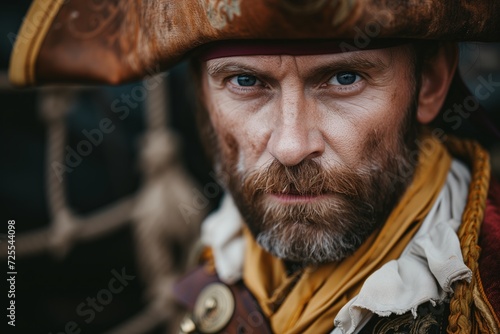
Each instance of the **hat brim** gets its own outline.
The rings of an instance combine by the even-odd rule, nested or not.
[[[389,2],[350,0],[311,0],[307,1],[285,0],[169,0],[147,1],[121,0],[95,2],[83,0],[34,0],[17,36],[10,64],[9,74],[11,82],[18,86],[53,83],[99,83],[118,84],[140,78],[169,68],[189,55],[195,49],[208,43],[226,40],[263,40],[345,39],[345,50],[363,50],[376,40],[398,38],[467,41],[500,41],[500,1],[476,1],[472,4],[459,1],[443,1],[410,2],[406,0],[398,0]]]

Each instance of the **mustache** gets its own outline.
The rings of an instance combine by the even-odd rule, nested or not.
[[[254,171],[246,175],[243,179],[243,189],[245,193],[254,195],[263,194],[285,194],[307,196],[317,196],[330,193],[340,194],[350,198],[362,198],[366,196],[365,188],[372,176],[368,171],[354,170],[345,166],[324,168],[320,163],[313,160],[305,160],[294,166],[286,166],[282,164],[277,160],[273,160],[267,167],[260,171]]]

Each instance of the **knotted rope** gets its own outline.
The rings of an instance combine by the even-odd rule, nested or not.
[[[40,111],[42,117],[47,125],[47,156],[46,163],[47,191],[48,201],[50,213],[53,219],[51,226],[52,234],[49,240],[49,246],[55,255],[62,258],[70,250],[77,227],[66,201],[65,180],[64,174],[61,176],[57,175],[53,164],[64,166],[64,146],[66,142],[66,116],[74,99],[74,91],[60,88],[49,88],[41,92]]]
[[[142,173],[144,177],[144,185],[140,191],[137,202],[132,215],[135,241],[137,245],[137,258],[142,277],[146,283],[146,297],[152,307],[166,319],[171,320],[177,316],[177,310],[172,301],[171,289],[178,276],[182,273],[188,255],[199,232],[199,224],[207,210],[200,210],[188,222],[179,210],[180,204],[186,204],[192,206],[195,186],[193,182],[183,169],[178,154],[178,140],[174,132],[168,128],[169,105],[166,95],[168,91],[166,82],[159,76],[156,87],[149,87],[145,111],[146,130],[142,140],[140,163]],[[139,318],[134,326],[141,326]]]

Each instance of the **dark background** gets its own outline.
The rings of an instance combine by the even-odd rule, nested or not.
[[[113,328],[142,311],[146,305],[144,284],[139,273],[135,246],[130,225],[125,223],[120,229],[91,241],[76,244],[65,257],[60,259],[47,252],[31,256],[16,258],[16,328],[6,327],[7,287],[4,280],[7,269],[6,257],[1,258],[1,296],[2,320],[0,327],[1,333],[64,333],[66,324],[71,321],[76,322],[83,333],[102,333]],[[19,90],[8,86],[6,73],[13,41],[31,1],[20,0],[15,2],[0,4],[0,121],[0,215],[2,227],[1,233],[7,233],[7,220],[12,219],[16,221],[16,236],[48,227],[50,220],[46,192],[45,162],[47,145],[46,127],[37,110],[40,94],[38,89]],[[80,166],[67,175],[67,203],[76,214],[84,216],[123,197],[136,193],[142,182],[139,168],[138,151],[145,124],[143,103],[136,108],[132,108],[129,116],[122,121],[108,109],[112,101],[141,83],[137,82],[117,87],[96,87],[80,92],[67,117],[67,145],[73,147],[84,138],[81,130],[98,128],[101,119],[108,116],[117,128],[111,133],[105,135],[101,145],[94,147],[93,153],[84,158]],[[210,169],[204,158],[195,129],[192,103],[186,83],[186,63],[170,71],[167,81],[173,92],[169,92],[171,109],[170,124],[182,137],[182,161],[189,173],[202,185],[213,181],[209,175]],[[137,276],[122,292],[113,296],[113,301],[88,324],[76,311],[77,306],[89,297],[95,297],[100,290],[107,287],[112,276],[111,269],[120,272],[123,267],[128,275]],[[164,326],[160,325],[153,333],[164,333]]]

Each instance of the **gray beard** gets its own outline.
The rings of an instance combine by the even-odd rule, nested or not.
[[[332,198],[324,199],[312,203],[288,205],[269,203],[260,195],[249,197],[233,189],[231,192],[240,211],[245,221],[257,242],[268,252],[281,259],[304,264],[317,264],[340,261],[350,255],[377,229],[383,224],[411,180],[415,166],[405,159],[403,153],[394,159],[396,155],[389,155],[392,161],[400,159],[407,168],[404,177],[398,170],[398,166],[394,165],[388,168],[372,165],[369,172],[357,171],[358,181],[351,181],[359,187],[350,191],[343,189]],[[251,176],[242,178],[244,184],[255,184],[255,178]]]

